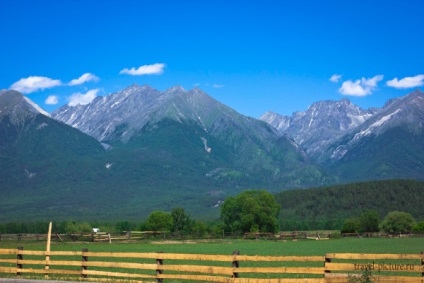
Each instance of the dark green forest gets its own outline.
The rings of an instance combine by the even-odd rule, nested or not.
[[[346,219],[358,216],[365,211],[370,210],[376,211],[381,219],[390,211],[403,211],[411,214],[417,221],[424,220],[424,211],[423,207],[424,199],[424,182],[409,180],[387,180],[383,181],[374,181],[355,183],[325,187],[284,191],[275,195],[277,203],[279,203],[281,207],[279,218],[280,226],[281,230],[337,229],[340,229]]]
[[[106,221],[83,222],[83,220],[74,221],[71,216],[69,221],[54,222],[55,232],[64,233],[82,231],[90,232],[91,227],[101,227],[101,231],[116,232],[135,230],[164,230],[200,236],[216,234],[221,235],[222,231],[242,233],[249,231],[272,231],[317,230],[324,229],[339,230],[351,222],[368,222],[374,220],[376,228],[390,212],[401,211],[411,215],[417,223],[417,231],[424,231],[424,210],[422,206],[424,199],[424,182],[409,180],[387,180],[385,181],[374,181],[317,188],[290,190],[281,192],[274,195],[276,206],[275,210],[278,215],[278,228],[264,229],[257,223],[258,229],[252,229],[256,223],[250,223],[248,228],[233,231],[227,227],[234,227],[244,221],[236,219],[232,223],[227,223],[229,218],[228,213],[239,207],[233,205],[231,210],[224,209],[230,205],[229,201],[239,199],[247,193],[255,193],[255,191],[244,191],[238,197],[229,197],[221,207],[221,217],[212,221],[198,218],[194,219],[182,208],[174,208],[168,212],[154,211],[146,218],[140,217],[139,221],[130,221],[126,219]],[[20,222],[0,223],[0,233],[45,233],[49,223],[42,221],[36,222]],[[249,214],[252,220],[256,219],[254,213],[258,212],[258,219],[263,219],[263,209],[258,208],[254,205],[248,205],[249,213],[243,215]],[[241,210],[233,213],[242,213],[245,206],[242,201],[239,206]],[[156,227],[159,223],[169,223],[164,226]],[[156,220],[161,215],[161,221]]]

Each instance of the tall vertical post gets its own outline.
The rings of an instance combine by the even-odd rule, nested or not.
[[[236,251],[233,251],[233,255],[234,257],[232,262],[232,266],[234,270],[233,269],[233,273],[232,277],[234,278],[238,278],[239,276],[238,272],[234,271],[238,268],[239,268],[239,261],[235,259],[237,259],[237,255],[240,255],[240,252],[238,250],[234,250]]]
[[[23,260],[23,254],[19,252],[23,250],[23,247],[18,247],[17,250],[18,250],[17,257],[17,271],[16,275],[19,276],[21,275],[21,272],[19,270],[23,268],[23,266],[19,261]]]
[[[89,276],[86,274],[84,274],[84,271],[88,269],[88,266],[85,264],[88,260],[88,256],[84,254],[89,251],[88,250],[87,248],[83,248],[82,250],[83,254],[82,257],[82,261],[81,274],[82,278],[86,278]]]
[[[46,256],[45,273],[45,277],[47,280],[49,276],[48,273],[49,268],[50,254],[51,238],[52,222],[50,222],[49,225],[47,238],[46,251]]]
[[[163,274],[163,270],[161,268],[160,270],[160,265],[163,265],[163,259],[159,258],[157,258],[156,261],[157,266],[156,273],[156,282],[161,283],[163,283],[163,278],[159,278],[159,275]],[[162,253],[163,252],[158,252],[158,254]]]

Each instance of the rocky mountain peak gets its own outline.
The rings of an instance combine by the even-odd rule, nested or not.
[[[184,93],[188,92],[182,87],[183,86],[178,85],[174,86],[170,88],[165,91],[164,92],[165,95],[171,95],[180,93]]]
[[[417,133],[421,132],[424,125],[424,93],[419,90],[416,90],[405,96],[387,101],[383,108],[378,111],[369,119],[355,128],[351,135],[332,152],[331,158],[339,160],[354,150],[366,140],[378,137],[393,129],[397,128],[408,129],[412,132]]]
[[[298,144],[312,157],[319,155],[322,149],[332,142],[364,122],[373,115],[370,111],[364,110],[353,104],[350,100],[344,98],[338,101],[325,100],[313,103],[306,111],[295,112],[292,116],[282,116],[275,113],[269,112],[262,116],[260,119],[272,125],[282,135],[286,135],[293,139]]]
[[[20,93],[14,90],[2,90],[0,93],[0,118],[6,115],[10,115],[11,120],[18,123],[27,118],[32,117],[36,115],[41,114],[45,116],[50,117],[50,115],[35,103],[27,97]]]

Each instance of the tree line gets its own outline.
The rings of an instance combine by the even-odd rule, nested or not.
[[[372,210],[376,212],[381,220],[391,211],[402,211],[411,214],[416,220],[424,220],[424,210],[421,208],[424,197],[424,182],[412,180],[383,180],[379,181],[360,182],[316,188],[292,190],[283,191],[275,195],[277,202],[281,207],[279,218],[280,226],[281,230],[332,230],[341,229],[345,220],[353,216],[357,217],[362,213],[368,210]]]
[[[200,238],[208,236],[219,237],[224,233],[229,233],[240,236],[248,232],[276,233],[283,230],[280,225],[281,222],[280,205],[274,195],[264,190],[250,190],[241,192],[239,195],[227,198],[222,205],[220,220],[215,222],[204,222],[195,220],[181,207],[174,208],[171,212],[157,211],[152,212],[144,222],[139,223],[123,221],[112,224],[95,222],[94,223],[69,221],[53,223],[53,232],[61,234],[90,233],[94,227],[99,228],[102,232],[121,233],[128,231],[165,231],[180,237],[195,237]],[[344,233],[366,233],[383,231],[390,234],[414,232],[419,233],[424,233],[424,221],[417,223],[410,213],[399,211],[390,211],[382,220],[377,211],[373,210],[366,210],[357,216],[346,218],[337,229]],[[48,223],[44,222],[34,223],[10,223],[0,224],[0,233],[9,234],[23,233],[44,234],[48,228]]]

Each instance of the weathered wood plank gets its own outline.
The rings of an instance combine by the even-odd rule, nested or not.
[[[424,278],[420,277],[406,276],[381,276],[377,275],[377,276],[373,275],[374,282],[385,283],[413,283],[411,282],[420,283],[424,283]],[[329,273],[325,275],[326,282],[331,283],[336,283],[341,282],[345,283],[349,275],[352,276],[352,274],[344,273]]]
[[[39,265],[43,265],[60,266],[81,266],[81,261],[64,261],[48,260],[50,261],[42,260],[15,260],[16,263],[26,265],[26,264]]]
[[[157,268],[157,264],[134,263],[124,262],[111,262],[91,261],[87,261],[82,264],[82,266],[89,267],[103,267],[118,268],[135,269],[152,270],[156,270]],[[81,265],[81,261],[79,264]]]
[[[16,258],[12,259],[8,258],[10,259],[0,259],[0,263],[15,263],[16,264],[17,259]]]
[[[325,258],[324,256],[255,256],[237,255],[235,260],[242,261],[253,261],[276,262],[281,261],[281,262],[285,261],[289,262],[289,261],[310,262],[324,262]]]
[[[239,273],[269,273],[290,274],[324,274],[324,270],[326,270],[322,267],[244,267],[246,268],[242,267],[237,269],[238,274]]]
[[[44,256],[48,256],[46,255],[53,256],[82,256],[82,252],[80,251],[52,251],[48,252],[44,251],[39,251],[23,250],[19,250],[21,251],[14,253],[17,254],[27,255]],[[0,253],[1,255],[1,250]]]
[[[417,260],[424,259],[424,256],[421,254],[372,254],[350,253],[327,253],[326,256],[327,258],[336,259],[366,259],[383,260],[387,259],[400,260]]]
[[[148,278],[155,279],[156,277],[157,276],[146,274],[136,273],[132,273],[112,272],[105,271],[91,270],[84,270],[82,273],[82,274],[87,275],[104,276],[111,277],[115,277],[134,278]]]
[[[189,265],[156,265],[158,266],[154,269],[160,269],[170,271],[192,272],[193,273],[197,272],[200,273],[219,274],[224,275],[228,275],[228,276],[232,275],[235,270],[234,268],[230,267],[209,266]]]
[[[9,254],[11,255],[15,255],[17,254],[17,250],[15,249],[0,249],[0,254],[9,255]]]
[[[332,263],[325,262],[325,270],[336,271],[355,271],[359,272],[363,271],[367,269],[371,271],[384,272],[412,272],[420,273],[424,271],[423,266],[421,265],[408,264],[388,263]]]
[[[24,268],[22,269],[17,269],[14,271],[18,271],[22,273],[44,274],[58,274],[75,275],[79,275],[82,273],[78,270],[67,270],[51,269],[45,270],[44,268],[40,269]]]
[[[216,276],[194,275],[175,275],[161,274],[157,278],[166,279],[193,280],[211,282],[237,283],[302,283],[325,283],[325,278],[268,278],[264,279],[260,278],[232,278]]]
[[[225,282],[223,283],[230,282],[236,282],[231,280],[234,280],[228,277],[215,276],[201,275],[197,275],[177,274],[171,274],[173,275],[167,274],[160,274],[156,276],[158,277],[156,278],[163,279],[172,279],[189,280],[193,280],[211,282]]]
[[[1,267],[0,265],[0,272],[3,273],[16,273],[17,269],[16,267],[11,268],[9,267]]]

